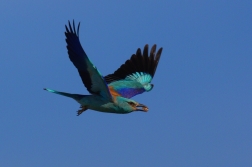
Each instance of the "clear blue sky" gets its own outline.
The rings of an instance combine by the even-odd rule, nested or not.
[[[110,167],[168,167],[252,167],[252,162],[252,47],[252,1],[230,1],[226,0],[206,1],[170,1],[166,0],[156,1],[152,0],[102,1],[93,0],[65,1],[34,1],[28,0],[18,1],[0,0],[1,21],[0,32],[0,75],[1,79],[0,96],[1,111],[0,122],[0,167],[7,167],[67,167],[71,166]],[[89,110],[77,118],[76,113],[80,105],[71,99],[43,91],[44,87],[72,93],[88,94],[79,77],[76,69],[69,60],[67,53],[64,32],[64,25],[70,20],[81,21],[80,38],[83,47],[91,60],[98,68],[103,75],[112,73],[134,53],[138,47],[143,48],[145,44],[163,46],[163,53],[153,81],[155,87],[151,92],[142,94],[132,98],[150,107],[148,113],[137,112],[126,115],[107,114]]]

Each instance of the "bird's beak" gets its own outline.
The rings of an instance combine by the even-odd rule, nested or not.
[[[142,104],[138,104],[136,107],[136,111],[140,111],[147,112],[148,111],[148,107]],[[138,108],[139,107],[141,108]]]

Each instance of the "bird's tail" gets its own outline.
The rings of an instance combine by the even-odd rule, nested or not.
[[[78,101],[85,96],[87,95],[72,94],[63,92],[61,92],[54,90],[45,88],[43,89],[49,92],[61,95],[72,98]]]

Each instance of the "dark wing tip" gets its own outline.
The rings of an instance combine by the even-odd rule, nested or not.
[[[79,35],[80,22],[78,23],[77,32],[78,37]]]
[[[150,54],[151,56],[153,54],[154,55],[156,51],[156,44],[154,44],[151,49]]]
[[[147,44],[144,46],[143,53],[141,53],[141,49],[139,47],[136,51],[136,54],[133,54],[130,59],[129,59],[123,64],[112,74],[105,76],[105,79],[108,84],[112,82],[124,79],[129,75],[130,75],[136,72],[142,72],[150,74],[152,77],[153,78],[162,52],[162,47],[156,52],[157,45],[155,43],[152,47],[149,53],[148,51],[149,45]]]
[[[160,58],[162,53],[163,48],[161,47],[158,51],[155,57],[155,61],[159,61]]]
[[[156,71],[157,65],[158,67],[159,59],[160,59],[163,48],[161,47],[156,54],[154,58],[154,66],[152,76],[153,77]]]
[[[78,38],[79,34],[80,22],[79,22],[77,27],[77,31],[76,31],[74,19],[72,25],[71,24],[70,20],[68,20],[68,25],[69,26],[65,25],[65,29],[66,29],[65,35],[70,34],[75,34]]]

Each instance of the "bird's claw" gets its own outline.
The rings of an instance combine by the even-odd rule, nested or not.
[[[78,116],[83,113],[83,112],[87,110],[88,109],[84,106],[80,106],[81,109],[77,111],[77,116]]]

